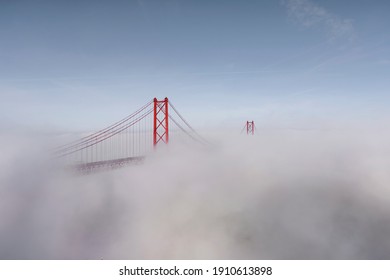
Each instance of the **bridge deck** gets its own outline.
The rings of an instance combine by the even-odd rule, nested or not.
[[[139,157],[130,157],[112,160],[100,161],[87,163],[75,164],[70,166],[70,169],[83,174],[88,174],[94,172],[116,169],[129,165],[142,163],[143,159],[145,158],[141,156]]]

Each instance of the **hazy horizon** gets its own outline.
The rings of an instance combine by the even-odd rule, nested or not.
[[[382,0],[365,0],[329,1],[311,0],[181,1],[173,0],[153,1],[145,0],[91,1],[18,1],[0,1],[0,94],[2,98],[0,105],[0,125],[44,129],[48,128],[69,131],[95,131],[125,116],[155,97],[161,99],[167,96],[182,111],[195,127],[205,129],[224,126],[239,127],[247,120],[255,120],[259,126],[306,129],[341,127],[345,129],[357,122],[386,129],[388,120],[390,55],[389,49],[390,39],[386,27],[390,25],[388,14],[390,2]]]

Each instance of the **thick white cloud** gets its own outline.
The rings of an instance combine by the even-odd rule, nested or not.
[[[144,164],[114,171],[85,176],[72,176],[63,172],[38,152],[43,148],[33,139],[1,135],[0,205],[0,259],[112,259],[143,258],[164,259],[199,258],[322,259],[389,258],[390,248],[389,169],[389,136],[357,133],[302,131],[262,131],[258,136],[233,138],[216,137],[216,146],[208,151],[171,146],[148,157]]]

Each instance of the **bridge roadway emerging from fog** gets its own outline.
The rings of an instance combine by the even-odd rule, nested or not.
[[[168,99],[158,100],[154,98],[136,111],[119,121],[103,129],[63,146],[56,148],[54,153],[57,158],[63,159],[67,166],[76,171],[84,174],[102,170],[115,169],[132,164],[137,164],[143,162],[145,155],[162,144],[168,144],[171,136],[170,129],[173,124],[178,132],[173,135],[183,134],[189,139],[206,146],[208,142],[196,132],[193,128],[183,117]]]
[[[129,165],[139,164],[143,162],[145,157],[130,157],[118,159],[110,160],[100,161],[85,163],[74,164],[70,165],[70,169],[77,172],[78,173],[83,174],[87,174],[108,170],[116,169]]]

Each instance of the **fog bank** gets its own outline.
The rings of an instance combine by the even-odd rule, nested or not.
[[[389,203],[390,161],[390,137],[384,133],[373,133],[330,131],[286,131],[263,131],[254,137],[241,136],[227,139],[226,135],[213,136],[214,148],[203,149],[177,145],[160,149],[145,160],[144,164],[86,176],[73,176],[52,162],[44,152],[46,147],[35,138],[3,133],[0,140],[0,259],[243,259],[390,259],[390,212]]]

